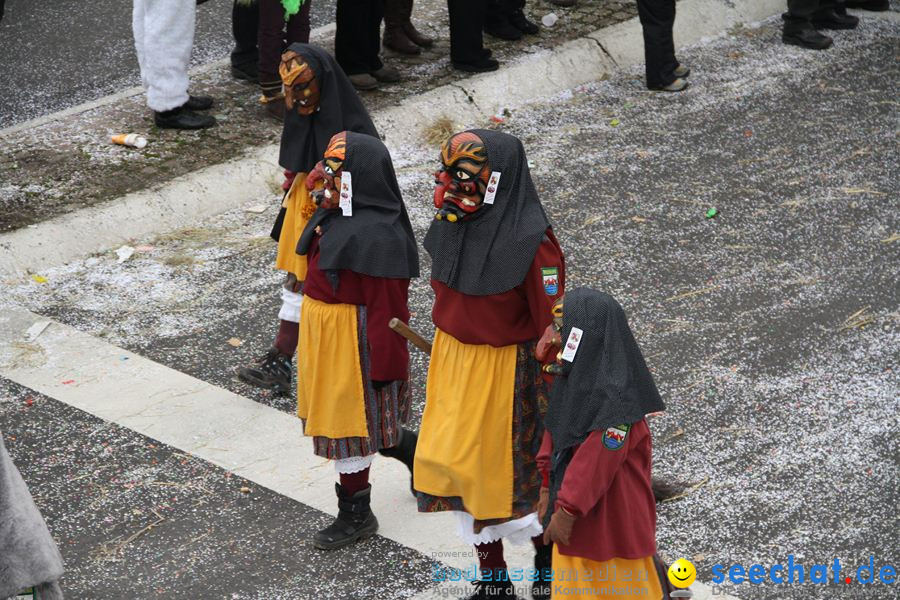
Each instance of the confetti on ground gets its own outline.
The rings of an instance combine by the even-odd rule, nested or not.
[[[52,322],[44,320],[46,321],[37,321],[27,329],[24,335],[25,340],[29,342],[33,341],[44,332],[51,323]]]
[[[118,263],[122,263],[129,259],[135,252],[135,247],[124,245],[119,248],[115,252],[118,258],[117,261]]]

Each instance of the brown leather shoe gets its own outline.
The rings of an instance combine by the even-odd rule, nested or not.
[[[400,72],[395,68],[384,65],[381,69],[371,72],[371,76],[375,78],[378,82],[385,83],[392,83],[399,82],[401,79]]]
[[[355,89],[362,91],[375,90],[378,86],[378,81],[370,73],[361,73],[359,74],[349,75],[348,78]]]
[[[400,53],[413,55],[421,53],[421,48],[410,39],[405,30],[404,26],[406,19],[406,0],[385,0],[384,18],[385,28],[383,38],[383,46]]]
[[[418,46],[425,48],[429,48],[435,43],[433,39],[424,35],[416,29],[411,20],[414,0],[403,0],[404,4],[404,12],[403,29],[409,39]]]

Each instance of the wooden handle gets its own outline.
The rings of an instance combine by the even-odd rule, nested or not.
[[[389,323],[389,327],[404,337],[423,352],[429,355],[431,354],[432,344],[415,331],[410,328],[405,322],[397,318],[392,318]]]

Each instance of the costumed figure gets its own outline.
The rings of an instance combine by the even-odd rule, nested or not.
[[[280,149],[279,163],[285,170],[285,195],[271,235],[279,243],[275,267],[287,273],[281,294],[283,303],[279,313],[280,325],[272,348],[252,365],[238,369],[237,377],[250,384],[284,394],[291,393],[291,362],[297,348],[302,285],[307,273],[307,257],[296,255],[296,245],[303,230],[316,209],[305,184],[307,175],[321,159],[333,135],[346,130],[377,136],[377,131],[359,97],[331,55],[317,46],[298,43],[292,45],[282,57],[280,72],[285,89],[286,114]]]
[[[539,510],[543,516],[545,542],[553,542],[553,598],[603,595],[611,585],[619,590],[616,597],[662,599],[670,598],[666,570],[656,553],[656,512],[651,480],[651,434],[644,416],[665,408],[620,304],[606,293],[582,288],[568,292],[554,307],[554,323],[548,327],[539,344],[539,357],[558,346],[557,363],[550,371],[557,373],[552,389],[539,461],[544,479]]]
[[[409,321],[408,298],[409,279],[419,275],[417,246],[388,151],[379,138],[344,131],[335,136],[306,182],[319,205],[303,232],[295,250],[307,260],[298,349],[298,415],[303,421],[305,435],[313,437],[315,455],[334,460],[341,483],[336,484],[339,512],[334,522],[314,536],[314,545],[321,549],[335,549],[376,533],[379,524],[370,509],[369,468],[376,452],[407,444],[401,424],[408,419],[410,405],[409,354],[406,339],[388,327],[392,318]]]
[[[55,543],[18,470],[13,463],[3,443],[3,437],[0,431],[0,598],[13,597],[26,590],[31,590],[31,595],[41,600],[60,600],[64,597],[57,582],[63,573],[62,558]]]
[[[564,291],[564,258],[532,182],[523,145],[516,137],[496,131],[474,130],[456,134],[443,144],[441,152],[442,169],[436,174],[435,206],[439,209],[423,244],[432,258],[431,284],[436,294],[432,315],[436,328],[428,376],[426,402],[415,460],[415,483],[421,512],[452,511],[457,515],[461,538],[477,546],[481,576],[474,598],[515,597],[503,557],[503,538],[537,545],[536,567],[550,568],[550,548],[543,545],[536,509],[541,481],[535,458],[541,443],[548,388],[534,347],[551,318],[551,305]]]

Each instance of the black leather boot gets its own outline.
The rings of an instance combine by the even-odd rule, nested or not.
[[[547,544],[535,550],[534,567],[538,573],[538,580],[532,583],[532,596],[534,600],[550,600],[551,596],[551,586],[553,579],[550,572],[552,560],[552,544]],[[545,572],[548,577],[544,577]]]
[[[468,600],[494,600],[498,599],[515,600],[520,599],[515,593],[515,587],[512,581],[486,581],[480,580],[472,583],[477,585],[475,593],[465,599]]]
[[[858,25],[859,21],[858,17],[845,14],[841,14],[831,9],[830,11],[816,15],[812,22],[815,27],[820,29],[843,30],[855,29]]]
[[[387,457],[396,459],[406,465],[410,472],[410,491],[415,496],[413,473],[414,469],[414,460],[418,437],[416,432],[401,427],[400,440],[396,446],[379,450],[380,454]]]
[[[527,18],[523,10],[520,8],[512,12],[509,17],[510,23],[524,34],[537,34],[540,30],[538,25]]]
[[[810,26],[808,27],[795,27],[785,24],[782,39],[783,43],[811,49],[821,50],[826,49],[832,45],[833,41],[830,37],[820,33]]]
[[[315,547],[324,550],[334,550],[374,535],[378,529],[378,522],[370,507],[371,485],[351,496],[347,495],[340,484],[336,482],[335,486],[338,499],[339,512],[333,523],[323,530],[315,534],[313,541]]]
[[[199,114],[183,106],[174,109],[166,111],[154,111],[154,121],[157,127],[162,128],[191,130],[212,127],[217,123],[213,116]]]
[[[237,375],[240,380],[258,387],[271,390],[279,394],[290,394],[292,390],[291,386],[292,370],[292,357],[280,353],[275,347],[268,349],[266,354],[259,358],[252,366],[242,367],[237,370]]]

